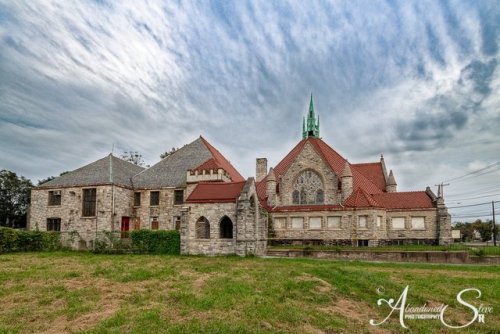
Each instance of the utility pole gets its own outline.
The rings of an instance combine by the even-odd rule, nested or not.
[[[438,192],[437,197],[445,198],[444,197],[444,192],[443,190],[444,186],[448,186],[451,184],[447,183],[446,184],[442,182],[439,184],[434,185],[438,187]]]
[[[496,236],[497,232],[495,220],[495,210],[494,201],[492,201],[492,215],[493,221],[492,219],[493,229],[493,241],[495,247],[497,245],[496,240]]]

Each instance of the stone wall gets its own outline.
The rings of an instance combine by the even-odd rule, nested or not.
[[[360,210],[355,210],[303,212],[276,212],[271,214],[272,219],[271,230],[273,244],[287,244],[292,240],[296,243],[307,242],[322,244],[337,244],[342,245],[350,243],[356,245],[358,240],[368,240],[369,246],[375,246],[381,244],[387,244],[389,240],[420,240],[425,244],[439,239],[436,210],[394,211],[388,211],[381,209],[372,209]],[[413,229],[411,225],[411,217],[424,217],[425,229]],[[392,217],[403,217],[405,221],[405,228],[400,230],[392,227]],[[328,217],[340,217],[340,227],[328,227]],[[312,228],[311,223],[316,218],[321,218],[321,228]],[[294,217],[297,222],[299,218],[303,218],[303,228],[293,226]],[[360,217],[366,217],[366,227],[360,226]],[[377,221],[381,223],[377,227]]]
[[[85,187],[76,187],[45,189],[41,188],[32,190],[31,197],[30,229],[45,231],[47,228],[47,218],[57,218],[61,219],[61,230],[65,244],[76,249],[81,249],[92,248],[94,240],[100,231],[120,231],[121,221],[121,217],[129,217],[131,214],[131,207],[133,194],[132,190],[116,186],[106,185],[105,186]],[[82,207],[83,189],[96,188],[96,215],[92,217],[82,217]],[[48,205],[49,191],[57,190],[61,191],[61,205],[53,206]]]
[[[185,207],[182,213],[181,232],[181,254],[202,255],[215,255],[234,254],[236,241],[236,203],[218,203],[217,204],[209,203],[191,204]],[[210,225],[210,239],[201,239],[197,238],[195,225],[200,217],[205,217],[208,221]],[[229,217],[233,224],[233,239],[220,239],[220,221],[225,216]]]

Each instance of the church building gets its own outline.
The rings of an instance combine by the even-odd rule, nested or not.
[[[448,244],[451,240],[451,221],[440,189],[436,196],[429,187],[422,191],[398,191],[394,172],[387,170],[383,156],[377,162],[351,163],[321,139],[319,120],[316,116],[312,96],[308,113],[302,124],[302,138],[278,164],[268,169],[266,158],[256,158],[256,177],[244,178],[222,154],[202,137],[186,145],[149,168],[145,169],[110,155],[45,183],[32,190],[29,228],[35,230],[60,230],[66,243],[76,249],[90,249],[103,232],[111,232],[127,239],[129,231],[137,229],[177,229],[181,235],[181,253],[213,255],[229,254],[248,255],[265,255],[267,245],[306,244],[368,246],[414,243],[419,244]]]

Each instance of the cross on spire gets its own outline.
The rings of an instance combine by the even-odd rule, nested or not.
[[[319,114],[316,120],[314,109],[313,99],[312,92],[311,95],[308,115],[307,116],[307,120],[303,119],[303,139],[305,139],[309,137],[319,138]]]

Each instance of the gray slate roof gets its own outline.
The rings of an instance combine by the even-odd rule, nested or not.
[[[77,186],[88,186],[114,183],[114,184],[132,188],[131,179],[132,176],[144,170],[144,168],[118,158],[110,154],[105,157],[87,165],[58,177],[39,186],[41,188],[51,188]]]
[[[186,172],[197,167],[209,159],[213,157],[210,151],[204,143],[201,137],[191,143],[186,145],[151,167],[141,172],[133,177],[133,186],[137,188],[151,188],[156,189],[164,187],[177,187],[186,184]]]

